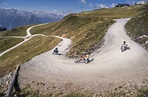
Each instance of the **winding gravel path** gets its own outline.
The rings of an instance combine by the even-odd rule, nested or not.
[[[8,39],[9,38],[23,38],[25,40],[16,45],[6,50],[1,53],[0,52],[0,57],[11,50],[21,45],[29,40],[33,37],[36,36],[40,36],[38,35],[42,36],[46,36],[42,34],[37,34],[31,35],[30,30],[35,27],[45,25],[46,23],[45,24],[41,24],[29,27],[26,31],[27,35],[25,36],[7,36]],[[1,38],[6,38],[6,37],[0,37]]]
[[[94,60],[88,64],[81,63],[75,64],[73,59],[69,59],[67,58],[63,55],[58,56],[56,55],[52,55],[52,50],[39,55],[33,58],[29,61],[23,64],[22,64],[20,72],[19,80],[22,87],[28,86],[28,85],[32,88],[36,90],[37,89],[42,92],[44,93],[53,91],[62,91],[66,92],[75,91],[83,92],[89,90],[87,91],[92,91],[97,93],[106,90],[106,91],[114,88],[124,83],[129,82],[137,84],[138,83],[142,83],[144,79],[145,80],[148,79],[148,52],[144,49],[138,44],[133,41],[127,36],[125,31],[124,30],[124,26],[129,19],[117,19],[115,23],[109,28],[107,33],[105,37],[105,41],[103,46],[101,48],[99,53],[97,53],[93,56]],[[71,40],[59,37],[57,37],[63,39],[63,41],[59,43],[56,47],[58,47],[60,53],[65,54],[69,49],[69,45],[71,44]],[[127,43],[130,47],[131,49],[124,52],[121,52],[120,47],[122,43],[124,40],[128,42]]]

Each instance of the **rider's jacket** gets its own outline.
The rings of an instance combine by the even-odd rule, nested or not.
[[[55,48],[54,53],[58,53],[58,50],[56,49]]]
[[[127,48],[127,44],[122,44],[122,46],[126,46]]]

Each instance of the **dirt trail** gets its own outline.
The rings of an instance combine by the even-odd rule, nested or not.
[[[0,52],[0,57],[11,50],[14,49],[19,46],[31,39],[31,38],[35,36],[40,36],[38,35],[42,36],[46,36],[42,34],[36,34],[32,35],[30,32],[31,29],[35,27],[47,24],[47,23],[43,24],[39,24],[34,26],[29,27],[26,31],[26,36],[10,36],[0,37],[1,38],[22,38],[25,40],[12,47],[6,50],[1,53]]]
[[[148,52],[139,45],[130,39],[126,34],[124,30],[124,27],[125,23],[130,19],[116,19],[117,22],[112,25],[109,29],[105,37],[105,41],[103,46],[101,48],[99,53],[97,53],[93,56],[94,60],[88,64],[81,63],[75,64],[73,59],[69,59],[67,58],[63,55],[58,56],[56,55],[52,55],[52,50],[39,55],[35,57],[31,60],[23,64],[22,64],[19,78],[20,80],[20,84],[24,87],[29,84],[31,88],[40,90],[41,92],[45,93],[48,91],[56,91],[56,90],[68,92],[69,91],[79,91],[83,92],[88,90],[97,93],[101,91],[106,90],[106,91],[114,88],[124,83],[134,83],[136,84],[144,82],[142,81],[148,79]],[[63,38],[62,37],[63,41],[59,43],[56,47],[58,47],[60,53],[65,54],[68,50],[69,45],[71,44],[71,40]],[[130,47],[131,49],[124,52],[121,52],[120,48],[122,43],[125,40]]]

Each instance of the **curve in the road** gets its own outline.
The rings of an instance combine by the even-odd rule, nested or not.
[[[7,36],[8,39],[9,38],[23,38],[25,40],[12,47],[6,50],[1,53],[0,52],[0,57],[11,50],[21,45],[31,39],[32,37],[37,36],[46,36],[42,34],[36,34],[32,35],[30,32],[31,29],[35,27],[40,26],[47,24],[48,23],[42,24],[41,24],[29,27],[26,31],[27,35],[25,36]],[[6,37],[0,37],[2,38],[6,38]]]
[[[99,91],[100,88],[108,89],[112,87],[108,87],[110,83],[113,83],[113,85],[118,85],[123,82],[133,81],[135,83],[141,82],[143,80],[147,78],[148,78],[148,52],[139,45],[130,39],[126,34],[125,29],[124,31],[124,26],[129,19],[116,19],[117,22],[112,25],[109,29],[105,37],[105,41],[103,47],[102,45],[101,50],[97,55],[97,53],[93,56],[95,60],[88,64],[75,64],[74,61],[63,56],[56,56],[52,55],[52,50],[45,53],[39,55],[35,57],[31,60],[25,63],[21,66],[20,79],[21,84],[28,84],[28,83],[33,87],[37,88],[36,86],[31,83],[32,82],[42,83],[46,83],[47,87],[46,86],[42,87],[39,89],[48,88],[48,86],[53,85],[60,89],[64,88],[65,90],[73,87],[65,88],[68,86],[62,86],[68,83],[69,83],[75,86],[78,86],[90,89],[94,91]],[[63,38],[63,41],[58,44],[59,51],[65,54],[65,51],[71,43],[69,39],[67,39]],[[121,52],[120,47],[122,43],[124,40],[128,42],[127,43],[130,47],[131,49],[124,52]]]

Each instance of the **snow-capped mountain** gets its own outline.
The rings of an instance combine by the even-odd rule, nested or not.
[[[32,12],[28,11],[21,11],[13,8],[11,9],[4,9],[0,8],[0,24],[2,27],[6,27],[7,29],[11,29],[16,27],[21,26],[33,24],[45,23],[49,22],[53,22],[58,21],[64,17],[61,15],[59,15],[51,13],[47,13],[40,11],[36,11]]]

